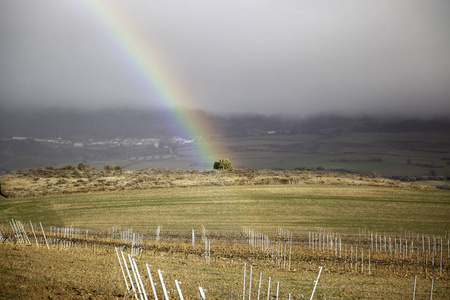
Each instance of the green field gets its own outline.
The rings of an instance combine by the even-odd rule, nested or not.
[[[445,236],[450,228],[450,193],[444,190],[424,189],[408,189],[371,187],[318,185],[300,186],[282,185],[278,186],[236,186],[181,188],[171,188],[102,193],[75,194],[19,199],[0,199],[0,223],[7,224],[11,218],[42,223],[49,226],[77,225],[87,228],[104,230],[114,225],[118,225],[145,230],[153,230],[161,223],[167,229],[181,230],[198,229],[203,225],[209,230],[230,231],[239,231],[244,226],[264,231],[271,231],[278,226],[296,232],[306,232],[310,230],[325,229],[345,233],[357,233],[359,228],[397,235],[403,230]]]

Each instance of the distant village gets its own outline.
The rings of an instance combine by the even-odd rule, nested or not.
[[[89,139],[87,142],[78,142],[61,138],[41,138],[19,137],[13,137],[12,140],[20,141],[29,139],[38,142],[51,144],[56,147],[61,146],[79,148],[89,148],[97,146],[102,146],[111,148],[124,147],[136,147],[153,146],[157,149],[161,147],[167,149],[166,154],[151,155],[143,156],[130,156],[127,160],[134,161],[141,161],[164,160],[174,158],[177,156],[172,152],[172,148],[176,146],[181,146],[192,145],[196,141],[179,137],[173,137],[169,139],[147,138],[119,138],[100,140]]]

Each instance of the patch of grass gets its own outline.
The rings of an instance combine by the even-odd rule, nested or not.
[[[23,297],[27,296],[27,294],[18,292],[9,292],[0,290],[0,296],[7,297],[7,298],[12,297]]]

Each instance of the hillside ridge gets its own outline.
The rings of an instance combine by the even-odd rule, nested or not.
[[[290,171],[286,170],[280,171],[253,169],[236,169],[228,171],[208,170],[182,170],[160,169],[126,170],[120,168],[112,168],[108,170],[96,170],[87,165],[81,164],[76,167],[69,166],[61,169],[55,169],[50,167],[33,169],[26,171],[21,170],[0,177],[0,192],[3,197],[10,198],[17,198],[64,194],[129,190],[139,190],[159,188],[214,186],[253,185],[281,185],[285,184],[294,185],[324,185],[370,186],[425,189],[430,187],[378,177],[371,175],[310,171]]]

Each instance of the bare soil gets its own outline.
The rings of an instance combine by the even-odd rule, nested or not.
[[[248,247],[240,234],[229,235],[225,233],[209,236],[212,240],[210,264],[206,264],[203,247],[199,237],[193,250],[188,238],[173,233],[168,239],[169,232],[164,232],[165,240],[158,242],[147,240],[141,246],[139,253],[135,257],[148,294],[151,294],[148,275],[145,271],[145,263],[151,264],[152,278],[157,284],[159,299],[163,298],[162,291],[156,271],[161,269],[171,299],[178,299],[174,280],[181,281],[184,299],[198,299],[198,287],[202,286],[206,291],[207,299],[242,299],[242,279],[244,262],[247,266],[247,283],[251,264],[253,268],[252,292],[255,299],[259,275],[263,272],[262,298],[266,298],[268,276],[272,278],[271,296],[275,298],[276,282],[280,282],[280,299],[288,299],[288,293],[292,293],[292,299],[300,299],[309,298],[320,266],[324,267],[315,296],[316,299],[403,299],[410,298],[413,290],[414,276],[417,276],[416,299],[425,299],[429,298],[431,278],[434,278],[433,299],[448,299],[450,288],[448,273],[448,258],[444,264],[443,276],[439,276],[439,267],[431,265],[430,260],[424,268],[425,256],[421,257],[420,267],[406,258],[391,259],[389,255],[372,252],[372,269],[369,275],[367,256],[364,263],[364,270],[359,264],[335,255],[332,251],[313,251],[298,240],[294,240],[295,246],[292,255],[292,267],[288,269],[287,264],[279,263],[257,249]],[[129,254],[131,244],[102,238],[72,239],[70,247],[63,246],[60,237],[55,244],[50,242],[50,250],[45,247],[41,238],[39,249],[35,244],[27,245],[14,243],[9,240],[0,244],[0,299],[133,299],[132,291],[127,292],[115,251],[115,246]],[[346,238],[346,242],[357,243],[363,241],[355,236]]]
[[[37,248],[36,245],[26,246],[22,244],[2,243],[0,247],[1,273],[0,277],[0,299],[111,299],[123,297],[123,291],[118,290],[119,282],[111,256],[105,252],[98,251],[95,256],[90,253],[90,249],[77,249],[60,251],[56,248],[47,249],[43,247]]]

